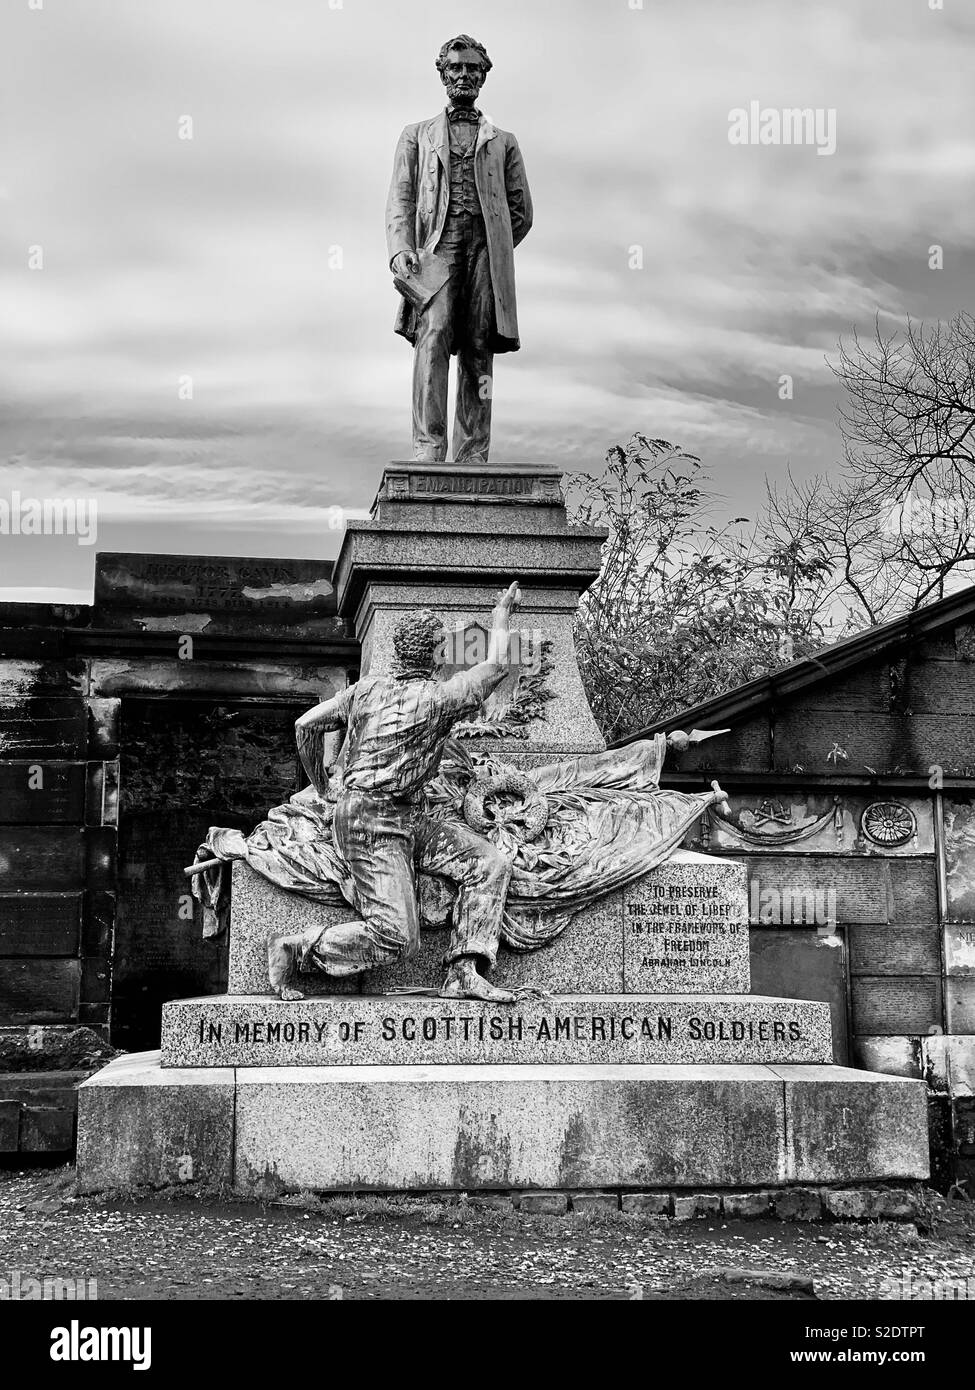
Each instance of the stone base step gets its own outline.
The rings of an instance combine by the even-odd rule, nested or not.
[[[113,1061],[79,1090],[78,1182],[82,1191],[188,1182],[228,1186],[253,1195],[287,1191],[388,1191],[647,1188],[740,1188],[927,1178],[926,1086],[918,1081],[830,1066],[493,1066],[162,1069],[156,1052]]]
[[[830,1012],[826,1003],[743,995],[569,995],[502,1005],[424,996],[338,996],[286,1002],[271,996],[227,995],[173,1001],[164,1005],[162,1016],[162,1064],[166,1067],[355,1066],[599,1064],[671,1064],[830,1063],[832,1059]]]

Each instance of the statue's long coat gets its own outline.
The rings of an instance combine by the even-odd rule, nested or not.
[[[485,221],[490,270],[494,297],[496,335],[492,345],[493,352],[516,351],[520,346],[517,320],[513,250],[529,232],[534,213],[520,149],[514,135],[499,129],[482,117],[479,125],[475,155],[475,180]],[[450,153],[446,110],[438,116],[406,127],[398,141],[387,205],[387,241],[390,264],[401,251],[435,250],[442,234],[448,210]],[[414,342],[416,334],[416,316],[405,300],[401,300],[394,330]]]

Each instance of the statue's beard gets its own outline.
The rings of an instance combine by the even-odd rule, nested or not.
[[[459,106],[472,106],[476,101],[479,89],[473,84],[463,88],[460,84],[451,83],[447,84],[447,95],[452,104]]]

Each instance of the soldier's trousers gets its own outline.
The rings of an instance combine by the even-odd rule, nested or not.
[[[494,326],[494,306],[484,218],[469,214],[449,215],[435,253],[449,265],[450,277],[419,317],[413,369],[413,457],[428,462],[444,462],[447,450],[448,373],[451,351],[457,353],[457,384],[452,456],[456,463],[478,458],[486,463],[490,444],[493,354],[490,348]]]
[[[316,967],[336,976],[351,975],[416,954],[419,948],[418,872],[425,871],[439,875],[458,886],[452,912],[452,931],[445,964],[466,956],[480,956],[490,967],[496,960],[502,916],[511,869],[508,860],[487,839],[466,827],[442,824],[414,805],[363,792],[345,791],[337,802],[333,823],[333,840],[350,870],[359,920],[326,928],[307,951],[301,968]]]

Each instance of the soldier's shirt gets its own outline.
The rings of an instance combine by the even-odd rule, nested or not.
[[[344,754],[343,788],[411,800],[438,771],[446,739],[454,722],[477,711],[497,682],[489,676],[477,677],[465,669],[444,681],[385,677],[363,678],[336,697],[335,719],[347,727]]]

